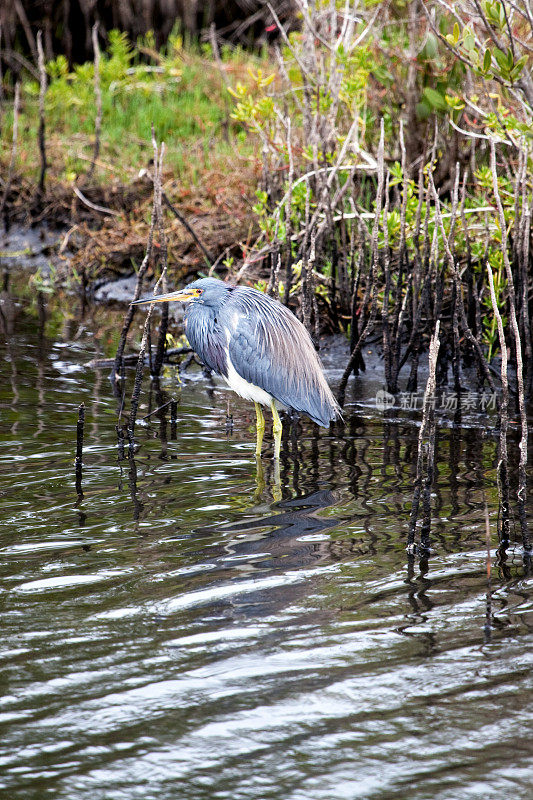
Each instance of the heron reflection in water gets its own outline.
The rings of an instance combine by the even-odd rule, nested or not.
[[[274,457],[279,460],[282,426],[278,411],[290,409],[304,413],[317,424],[326,427],[340,415],[340,409],[325,379],[320,361],[307,330],[289,309],[273,298],[252,288],[231,285],[214,278],[204,278],[191,283],[182,290],[156,296],[146,300],[137,300],[133,304],[176,301],[188,303],[185,313],[185,330],[188,341],[203,363],[226,381],[230,388],[243,398],[254,402],[257,420],[256,455],[260,457],[265,424],[262,406],[270,407],[273,419]]]

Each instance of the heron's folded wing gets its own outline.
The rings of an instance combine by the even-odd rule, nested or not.
[[[247,289],[243,294],[236,291],[226,311],[225,324],[229,332],[228,353],[235,370],[242,378],[267,392],[284,405],[306,413],[319,424],[326,425],[336,416],[336,405],[323,375],[320,363],[307,331],[288,309],[259,292]]]

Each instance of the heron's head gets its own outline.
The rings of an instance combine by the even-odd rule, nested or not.
[[[220,280],[213,278],[202,278],[189,284],[181,290],[173,292],[155,296],[145,300],[134,301],[131,305],[154,302],[167,302],[176,301],[186,303],[198,303],[216,309],[222,304],[232,287]]]

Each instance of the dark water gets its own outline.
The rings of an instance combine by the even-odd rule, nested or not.
[[[232,397],[233,434],[226,432],[226,391],[210,387],[198,370],[187,374],[180,386],[175,371],[167,368],[159,391],[145,383],[141,416],[174,396],[179,399],[177,429],[171,430],[167,408],[139,425],[136,457],[119,461],[115,430],[117,406],[106,373],[84,367],[93,354],[112,347],[119,317],[84,316],[65,295],[62,315],[26,298],[17,303],[5,293],[1,375],[1,616],[0,793],[3,798],[86,800],[216,800],[331,800],[335,798],[478,800],[532,797],[532,703],[533,583],[516,540],[503,561],[496,559],[496,440],[491,416],[474,416],[464,429],[442,424],[437,443],[438,472],[433,497],[432,553],[429,558],[407,557],[406,542],[416,451],[418,413],[397,413],[389,421],[366,404],[351,403],[344,425],[329,433],[305,421],[287,431],[279,483],[272,470],[270,436],[261,475],[255,474],[253,407]],[[77,405],[84,399],[87,411],[82,503],[76,504],[73,465]],[[490,516],[490,559],[486,555],[485,502]]]

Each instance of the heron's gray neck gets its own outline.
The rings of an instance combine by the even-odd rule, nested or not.
[[[226,376],[227,372],[227,362],[226,353],[227,345],[225,336],[218,322],[215,309],[200,303],[191,303],[185,311],[186,336],[190,344],[202,361],[206,365],[217,373]]]

